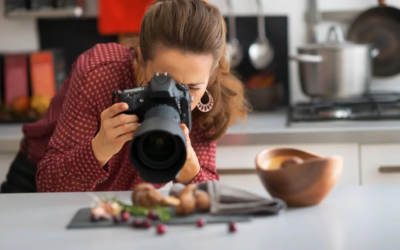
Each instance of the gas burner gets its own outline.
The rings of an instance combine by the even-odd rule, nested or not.
[[[306,103],[299,103],[291,108],[290,121],[292,123],[301,122],[305,122],[309,123],[314,122],[321,122],[342,120],[349,121],[362,121],[385,120],[400,120],[400,93],[385,93],[370,93],[345,99],[323,100],[316,100]]]
[[[351,115],[351,109],[335,108],[331,108],[333,109],[327,109],[319,110],[317,114],[317,116],[321,117],[322,118],[335,118],[340,119],[349,118]]]

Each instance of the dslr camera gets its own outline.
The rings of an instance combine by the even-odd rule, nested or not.
[[[187,157],[186,144],[185,136],[180,126],[183,122],[191,131],[191,97],[188,87],[181,83],[176,83],[167,73],[163,74],[156,73],[147,86],[130,89],[113,91],[112,102],[124,102],[128,104],[129,109],[123,113],[137,115],[141,124],[136,131],[133,139],[130,145],[129,159],[144,181],[154,183],[165,183],[175,179],[184,165]]]

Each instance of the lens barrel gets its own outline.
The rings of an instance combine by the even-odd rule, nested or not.
[[[185,136],[180,126],[181,119],[177,110],[172,106],[165,104],[159,104],[149,109],[145,115],[142,123],[136,131],[133,139],[131,145],[129,157],[132,164],[136,169],[144,181],[154,183],[166,183],[175,179],[181,169],[186,161],[186,141]]]

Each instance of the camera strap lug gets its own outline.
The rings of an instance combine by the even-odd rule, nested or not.
[[[115,104],[115,100],[116,96],[121,94],[123,92],[120,90],[115,90],[117,91],[113,91],[112,94],[112,104]]]

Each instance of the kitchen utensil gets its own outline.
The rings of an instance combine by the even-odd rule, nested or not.
[[[321,16],[318,10],[318,1],[316,0],[308,0],[308,4],[309,8],[308,17],[307,22],[308,20],[308,27],[309,39],[311,43],[316,43],[318,42],[317,31],[317,27],[321,20]]]
[[[393,7],[387,6],[385,0],[379,0],[379,5],[366,11],[361,13],[350,25],[347,36],[349,40],[355,43],[368,44],[372,44],[373,47],[379,49],[379,54],[373,61],[372,76],[383,77],[393,76],[400,73],[400,10]]]
[[[340,98],[363,94],[364,92],[368,91],[371,78],[371,69],[373,50],[371,46],[367,44],[356,44],[345,41],[343,37],[342,30],[337,26],[331,26],[328,32],[327,41],[323,43],[305,45],[298,48],[298,56],[293,56],[290,58],[299,62],[299,71],[302,89],[305,94],[311,97],[330,98]]]
[[[264,150],[258,154],[255,161],[258,175],[266,189],[272,197],[280,198],[286,202],[288,206],[307,206],[319,204],[329,193],[335,185],[341,174],[343,166],[343,162],[342,157],[336,156],[325,158],[301,150],[289,148],[279,148],[271,150]],[[299,164],[293,164],[281,169],[281,164],[290,157],[298,157],[305,161]]]
[[[253,67],[258,70],[262,70],[266,68],[270,64],[274,57],[274,50],[268,39],[266,35],[265,27],[265,23],[262,6],[262,0],[257,0],[258,8],[258,37],[254,43],[249,47],[249,53],[250,61]]]
[[[229,24],[229,40],[227,44],[227,58],[230,62],[231,63],[231,67],[235,68],[235,67],[239,66],[243,58],[243,49],[238,40],[236,34],[236,22],[234,14],[233,5],[232,0],[227,0],[228,4],[229,12],[228,22]]]

